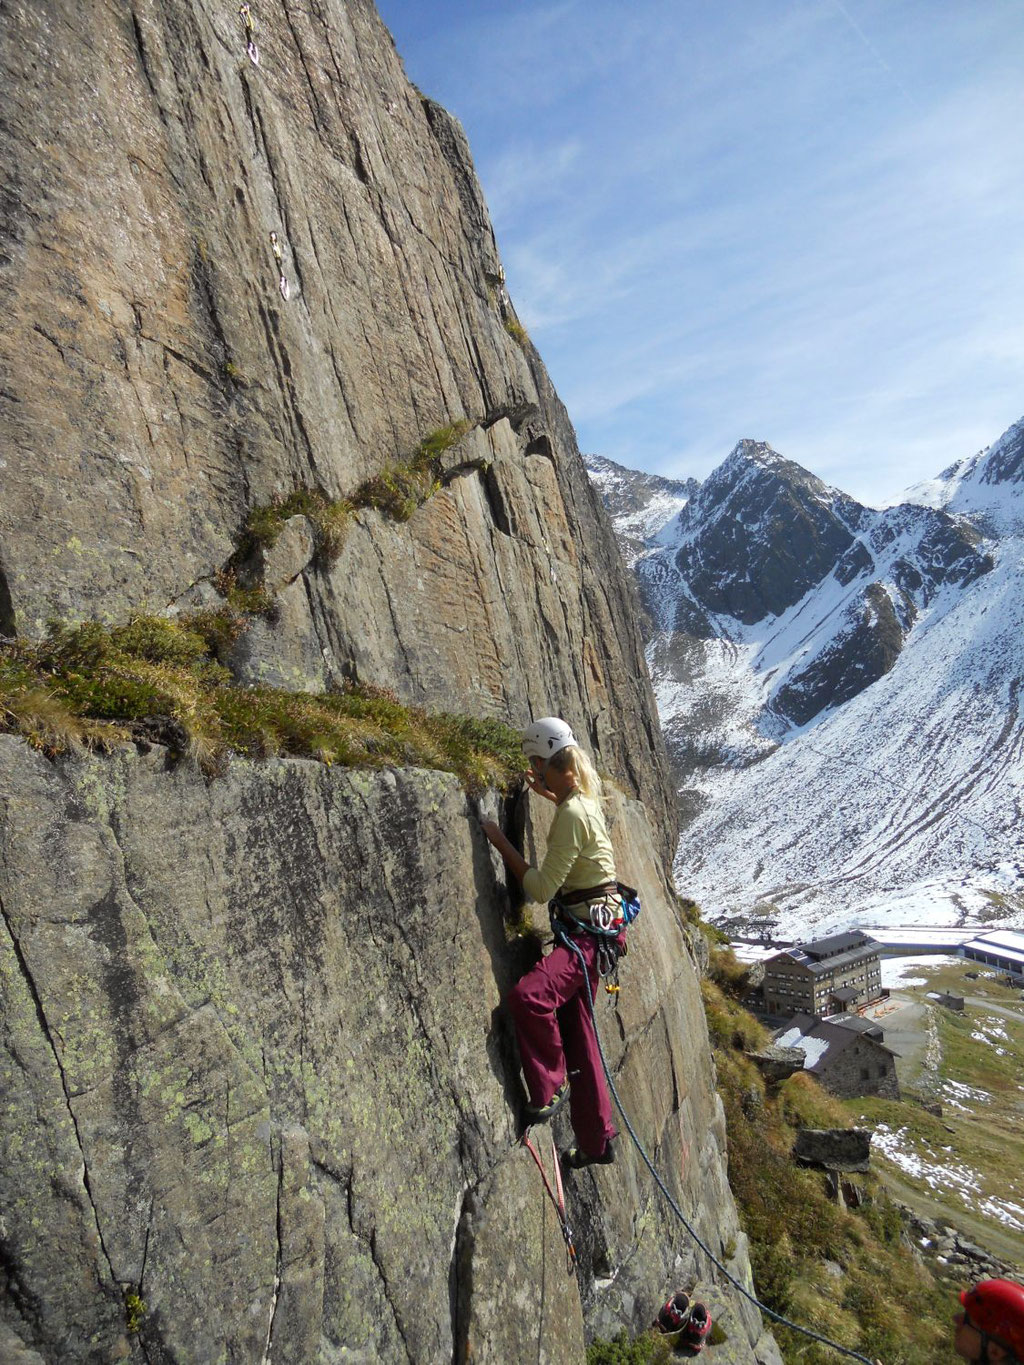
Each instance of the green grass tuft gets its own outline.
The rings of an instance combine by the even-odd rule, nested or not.
[[[419,507],[438,491],[442,485],[441,461],[444,454],[470,430],[472,423],[461,421],[434,430],[425,437],[409,459],[389,466],[362,484],[351,497],[354,508],[366,507],[378,510],[398,521],[407,521]]]
[[[263,585],[244,587],[238,584],[235,571],[231,569],[223,569],[215,575],[213,581],[217,591],[235,613],[242,616],[261,616],[269,622],[277,621],[278,609],[274,595]]]
[[[669,1342],[652,1332],[645,1332],[632,1340],[623,1329],[611,1340],[595,1339],[586,1349],[586,1365],[661,1365],[672,1357]]]
[[[530,339],[528,333],[521,323],[517,319],[509,318],[504,322],[504,327],[509,336],[524,350],[530,343]]]
[[[131,1335],[139,1332],[143,1318],[146,1312],[147,1306],[145,1302],[135,1290],[126,1290],[124,1294],[124,1305],[126,1329]]]
[[[258,550],[272,548],[279,537],[286,521],[296,515],[306,516],[312,527],[315,547],[314,558],[319,565],[327,566],[335,562],[341,553],[354,505],[347,499],[330,500],[321,490],[299,487],[251,510],[246,520],[238,546],[225,571],[230,574]]]
[[[231,604],[245,611],[267,614],[267,602],[245,603],[241,595],[262,590],[237,588],[234,575],[257,551],[269,549],[275,544],[288,518],[303,514],[312,525],[315,544],[314,562],[323,568],[335,563],[342,550],[353,511],[372,507],[398,521],[407,521],[421,505],[441,488],[441,457],[471,429],[473,423],[463,419],[427,433],[408,460],[393,463],[360,485],[350,497],[332,500],[318,488],[299,487],[249,511],[239,542],[221,577],[218,588]]]
[[[188,751],[210,775],[219,773],[232,753],[261,757],[279,754],[307,757],[348,766],[417,766],[455,772],[469,791],[508,787],[519,778],[522,760],[518,734],[498,721],[406,707],[388,690],[353,685],[341,692],[315,696],[266,687],[240,688],[220,661],[246,625],[246,619],[227,607],[178,619],[139,616],[116,628],[89,622],[73,627],[55,624],[41,644],[19,641],[0,648],[0,730],[22,734],[33,746],[51,755],[82,747],[102,749],[129,738],[181,733]]]

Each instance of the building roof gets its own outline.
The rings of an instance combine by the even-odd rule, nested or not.
[[[805,1052],[804,1069],[816,1074],[826,1071],[836,1058],[851,1045],[860,1039],[892,1057],[892,1051],[870,1034],[831,1021],[819,1020],[814,1016],[800,1015],[790,1020],[780,1033],[776,1034],[774,1041],[777,1046],[799,1048]],[[800,1021],[812,1021],[809,1027]]]
[[[857,988],[848,986],[837,988],[830,993],[833,999],[839,1000],[843,1002],[849,1002],[856,998],[858,992]]]
[[[903,926],[899,927],[872,927],[870,933],[883,950],[905,950],[934,953],[943,949],[955,951],[965,942],[975,936],[976,926],[967,929],[950,927],[934,928],[923,926]]]
[[[821,1016],[804,1012],[800,1012],[791,1017],[785,1027],[787,1031],[796,1028],[802,1033],[807,1033],[820,1024],[826,1022],[837,1027],[845,1028],[853,1032],[874,1036],[881,1040],[883,1036],[883,1028],[877,1021],[866,1019],[858,1015],[842,1014],[825,1019]]]
[[[1024,931],[1014,930],[996,930],[986,932],[978,936],[979,939],[996,945],[1010,948],[1024,953]]]
[[[766,962],[766,968],[785,958],[808,971],[814,976],[819,976],[847,966],[851,966],[869,957],[877,955],[878,947],[872,940],[865,938],[863,943],[831,956],[816,958],[810,955],[808,947],[794,947],[778,954]],[[854,937],[850,935],[835,936],[835,940]],[[833,940],[822,940],[828,942]]]
[[[801,946],[803,952],[812,959],[819,960],[836,956],[872,943],[871,939],[860,930],[853,930],[812,941]]]
[[[884,1029],[876,1020],[869,1020],[857,1015],[844,1014],[831,1018],[827,1021],[837,1027],[848,1029],[853,1032],[862,1034],[876,1038],[880,1042],[884,1036]]]
[[[978,952],[985,952],[1011,962],[1024,964],[1024,933],[1004,930],[982,934],[963,945],[964,950],[972,950]]]

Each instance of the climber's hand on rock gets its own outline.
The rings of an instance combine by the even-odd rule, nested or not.
[[[495,821],[491,820],[481,820],[480,827],[490,842],[495,845],[501,834],[499,827]]]

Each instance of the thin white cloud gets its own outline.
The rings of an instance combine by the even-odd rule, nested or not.
[[[826,0],[842,17],[876,61],[881,68],[891,80],[893,84],[908,101],[915,103],[914,98],[875,45],[841,0]]]
[[[514,302],[543,354],[587,449],[654,468],[689,457],[700,475],[743,435],[760,436],[864,499],[874,485],[890,494],[894,467],[903,485],[992,440],[1024,411],[1019,375],[1024,329],[1018,303],[1024,260],[1019,224],[1024,217],[1024,90],[1019,79],[1024,11],[994,2],[937,7],[928,0],[725,0],[713,7],[678,6],[677,0],[571,0],[557,5],[487,5],[429,48],[452,89],[438,92],[465,119],[496,224]]]

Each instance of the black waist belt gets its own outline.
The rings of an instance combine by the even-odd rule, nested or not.
[[[563,907],[571,907],[582,905],[601,900],[610,895],[617,894],[618,886],[617,881],[610,881],[596,887],[558,893],[557,899]]]

